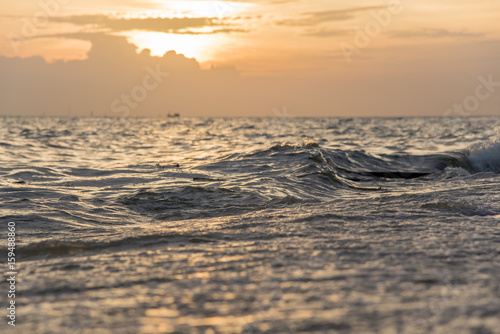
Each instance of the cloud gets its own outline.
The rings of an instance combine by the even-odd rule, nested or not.
[[[218,18],[202,17],[193,18],[189,17],[169,18],[117,18],[104,15],[79,15],[75,16],[51,17],[50,21],[56,23],[69,23],[75,25],[93,29],[104,29],[113,32],[121,32],[125,31],[138,30],[154,32],[189,34],[201,34],[191,29],[212,28],[219,28],[206,32],[201,32],[205,34],[217,33],[244,32],[240,29],[233,29],[227,28],[227,24],[223,23]]]
[[[72,114],[88,115],[91,110],[96,115],[124,116],[112,108],[113,102],[117,108],[123,104],[122,97],[128,94],[136,87],[142,85],[146,76],[152,71],[168,73],[156,89],[149,91],[146,99],[129,110],[131,116],[143,115],[156,116],[160,113],[164,114],[170,110],[184,114],[202,110],[214,111],[210,106],[220,106],[217,100],[223,100],[222,93],[226,91],[231,95],[231,89],[239,80],[239,73],[234,67],[216,67],[203,71],[196,60],[187,58],[172,51],[168,52],[162,57],[153,57],[147,49],[138,54],[135,46],[128,43],[124,37],[108,36],[104,34],[94,34],[82,33],[65,36],[89,40],[93,44],[86,60],[58,61],[54,63],[47,63],[42,57],[23,58],[10,58],[0,57],[0,71],[2,75],[0,82],[0,114],[39,114],[66,115],[70,109]],[[245,97],[239,96],[243,102]]]
[[[328,37],[345,36],[347,35],[351,32],[347,30],[337,29],[323,29],[319,30],[313,30],[307,31],[304,35],[308,36],[321,37]]]
[[[217,34],[221,33],[221,34],[242,33],[248,33],[249,31],[250,30],[240,29],[222,28],[220,29],[216,29],[209,31],[201,31],[185,30],[174,32],[177,34],[199,35],[206,35]]]
[[[423,29],[425,30],[413,31],[397,31],[392,33],[392,38],[418,38],[422,37],[429,38],[441,38],[456,37],[460,38],[463,37],[467,38],[472,37],[479,37],[485,34],[475,33],[459,32],[442,29]]]
[[[355,18],[357,14],[362,12],[384,8],[388,8],[383,6],[366,6],[340,10],[336,10],[313,12],[304,13],[301,18],[295,19],[290,19],[278,21],[277,24],[281,25],[292,26],[312,26],[328,22],[344,21],[349,20]]]
[[[171,51],[160,57],[153,57],[147,49],[140,52],[123,37],[111,36],[104,33],[80,33],[60,36],[91,41],[92,47],[86,60],[58,61],[50,64],[40,57],[24,58],[0,58],[0,115],[30,115],[89,116],[92,110],[95,116],[155,116],[178,112],[183,116],[274,116],[272,110],[287,106],[290,114],[308,116],[364,116],[441,115],[453,103],[461,101],[475,89],[477,76],[492,73],[495,81],[500,80],[496,56],[500,45],[497,40],[478,43],[430,43],[424,49],[420,46],[402,46],[398,49],[374,50],[369,54],[373,59],[369,66],[364,62],[357,68],[337,68],[333,71],[324,70],[318,77],[293,76],[244,77],[233,67],[201,68],[197,61]],[[497,113],[500,95],[496,95],[481,106],[481,113]],[[325,63],[318,58],[318,53],[311,51],[304,68],[320,67]]]

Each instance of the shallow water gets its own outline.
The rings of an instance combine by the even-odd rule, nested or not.
[[[191,119],[31,118],[3,117],[0,129],[1,223],[16,222],[18,267],[17,325],[14,329],[0,322],[1,332],[38,333],[421,333],[495,333],[500,325],[499,255],[500,247],[500,145],[496,131],[500,124],[498,117],[471,118],[329,119],[282,118],[278,119]],[[7,283],[1,283],[0,289],[8,291]],[[7,253],[4,241],[0,252]]]

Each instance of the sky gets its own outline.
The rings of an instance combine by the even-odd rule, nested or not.
[[[141,116],[164,117],[168,114],[178,113],[183,116],[224,117],[262,116],[267,117],[319,116],[335,117],[398,116],[471,116],[500,114],[500,2],[488,0],[369,0],[363,1],[287,0],[206,1],[126,0],[25,0],[0,2],[0,115],[40,115],[134,117]]]

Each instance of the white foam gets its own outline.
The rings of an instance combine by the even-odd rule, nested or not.
[[[449,178],[462,177],[470,176],[470,172],[465,169],[461,167],[446,167],[444,170],[445,174],[445,178]]]
[[[485,143],[476,144],[469,147],[467,150],[468,159],[474,170],[478,172],[489,172],[500,173],[500,137],[496,136],[495,138]]]

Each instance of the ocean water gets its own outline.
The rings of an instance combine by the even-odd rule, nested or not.
[[[16,327],[8,325],[6,296],[9,286],[5,279],[0,284],[4,314],[0,327],[2,333],[490,333],[500,333],[500,146],[499,117],[441,118],[370,118],[348,119],[326,118],[185,118],[152,119],[140,118],[58,118],[2,117],[0,128],[0,211],[3,239],[1,245],[3,272],[7,272],[7,223],[16,223]]]

